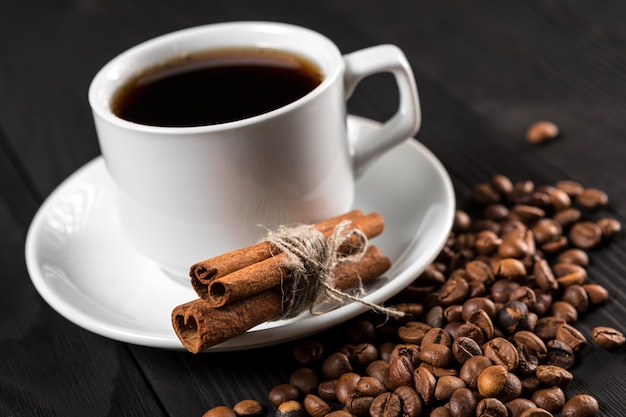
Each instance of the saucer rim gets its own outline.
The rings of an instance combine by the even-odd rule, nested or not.
[[[26,238],[25,253],[27,269],[32,282],[38,292],[51,307],[71,322],[91,332],[108,338],[137,345],[175,350],[184,349],[174,332],[168,337],[162,333],[151,331],[138,334],[129,328],[121,328],[120,323],[104,320],[100,317],[91,315],[72,304],[56,293],[46,284],[46,280],[41,273],[37,255],[36,238],[39,234],[45,213],[58,195],[62,194],[67,186],[90,170],[96,169],[98,164],[103,164],[102,156],[98,156],[82,166],[60,183],[45,200],[36,213],[29,227]],[[234,342],[228,341],[207,350],[206,352],[233,351],[268,346],[305,336],[325,329],[333,325],[367,311],[368,307],[358,303],[351,303],[323,314],[329,324],[321,326],[316,322],[301,321],[305,328],[296,334],[289,337],[266,340],[261,336],[257,337],[262,341],[254,343],[254,336],[249,344],[245,344],[245,336],[265,331],[276,331],[300,322],[300,318],[295,318],[283,324],[258,331],[252,329],[242,338],[233,338]],[[408,138],[407,143],[425,156],[439,176],[439,180],[445,184],[446,208],[450,211],[444,221],[445,226],[441,232],[441,238],[431,256],[418,266],[411,263],[397,272],[397,276],[409,273],[415,277],[434,259],[443,245],[452,226],[455,203],[454,191],[450,177],[443,165],[430,150],[413,138]],[[363,117],[348,115],[351,121],[369,128],[379,126],[378,122]],[[395,277],[381,287],[392,286]],[[411,247],[410,241],[405,250]]]

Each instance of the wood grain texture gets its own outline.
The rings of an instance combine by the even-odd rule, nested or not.
[[[421,98],[423,125],[416,138],[436,154],[451,175],[460,207],[465,208],[471,187],[497,173],[546,185],[566,178],[607,191],[611,203],[602,213],[626,223],[626,60],[626,4],[617,0],[496,2],[486,0],[433,2],[403,1],[384,3],[372,0],[319,0],[314,2],[277,0],[258,2],[228,1],[118,0],[34,1],[5,4],[0,13],[0,314],[0,415],[30,416],[199,416],[212,405],[231,404],[243,398],[256,398],[268,405],[267,393],[273,385],[287,381],[296,364],[291,357],[292,342],[268,348],[228,353],[195,355],[127,345],[98,337],[68,322],[46,305],[29,282],[23,259],[24,239],[30,220],[41,202],[63,179],[100,153],[86,97],[90,79],[106,61],[130,46],[157,35],[185,27],[228,20],[278,20],[307,26],[327,34],[345,53],[379,43],[394,43],[402,48],[413,66]],[[565,393],[587,392],[599,398],[602,416],[626,415],[623,388],[626,384],[626,363],[623,350],[611,353],[590,347],[574,368],[575,379]],[[591,253],[590,279],[607,287],[611,293],[610,303],[586,315],[578,326],[588,338],[595,325],[608,325],[623,329],[626,306],[626,239],[623,233],[615,242]],[[397,97],[388,77],[378,75],[366,81],[349,102],[350,112],[383,121],[393,110]],[[538,147],[524,142],[525,128],[539,118],[554,121],[563,133],[559,139]]]

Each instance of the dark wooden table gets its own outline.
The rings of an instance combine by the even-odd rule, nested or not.
[[[423,127],[416,137],[442,161],[453,180],[459,208],[465,208],[471,187],[499,172],[515,180],[527,179],[546,185],[566,178],[606,191],[610,200],[606,215],[626,222],[626,24],[626,4],[617,0],[498,2],[482,0],[468,2],[372,1],[194,1],[188,2],[135,0],[23,1],[5,2],[0,11],[0,416],[199,416],[210,407],[255,397],[268,406],[267,393],[273,385],[287,381],[293,368],[290,343],[248,351],[195,355],[126,344],[96,335],[68,321],[49,306],[33,287],[24,262],[25,235],[39,206],[61,181],[100,153],[87,100],[87,88],[95,72],[111,57],[142,41],[173,30],[207,23],[234,20],[278,20],[311,27],[334,39],[342,51],[347,52],[380,43],[394,43],[404,50],[413,66],[423,107]],[[567,394],[587,392],[599,399],[602,416],[625,416],[626,357],[623,350],[611,353],[591,346],[574,368],[575,381],[565,389]],[[623,237],[592,253],[590,279],[611,289],[610,303],[585,316],[577,325],[588,336],[595,325],[608,324],[626,330],[624,323],[626,300],[626,241]],[[387,117],[396,98],[389,90],[386,77],[374,78],[350,101],[350,112],[380,121]],[[524,140],[526,128],[539,118],[555,122],[563,134],[556,140],[537,147]]]

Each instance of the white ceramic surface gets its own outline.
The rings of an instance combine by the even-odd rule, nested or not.
[[[65,318],[86,329],[109,338],[133,344],[170,349],[183,349],[171,326],[170,315],[174,307],[197,297],[187,280],[172,279],[154,262],[136,252],[128,243],[113,205],[113,184],[100,157],[87,164],[63,182],[47,199],[34,217],[27,236],[25,252],[28,270],[34,285],[44,299]],[[354,207],[366,212],[379,212],[385,220],[384,233],[372,240],[393,262],[392,268],[369,289],[366,300],[377,303],[384,302],[414,280],[435,257],[445,242],[451,227],[455,205],[453,187],[446,171],[437,158],[419,142],[409,139],[374,162],[370,169],[357,181]],[[364,312],[366,308],[358,303],[352,303],[318,316],[304,314],[291,320],[265,323],[208,351],[244,349],[274,344],[318,332]],[[348,121],[351,138],[368,134],[376,129],[378,123],[351,116]]]
[[[120,190],[119,208],[125,232],[136,249],[177,273],[183,272],[192,261],[202,256],[209,257],[253,243],[265,232],[257,224],[287,224],[295,222],[313,222],[345,212],[354,202],[354,177],[364,171],[372,159],[416,133],[421,120],[418,96],[412,72],[404,54],[394,45],[379,45],[342,55],[334,43],[319,33],[293,25],[269,22],[228,22],[190,28],[157,37],[128,50],[108,62],[95,76],[90,86],[89,97],[103,158],[113,180]],[[114,115],[111,109],[112,95],[129,79],[139,72],[171,58],[219,48],[254,48],[283,51],[303,56],[318,66],[324,76],[321,84],[303,97],[274,111],[237,121],[207,126],[187,127],[156,127],[129,122]],[[388,72],[394,75],[399,93],[398,108],[391,118],[375,131],[349,142],[346,130],[346,100],[362,78],[379,72]]]

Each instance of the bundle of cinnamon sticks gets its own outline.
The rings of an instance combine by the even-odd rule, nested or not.
[[[192,353],[198,353],[243,333],[259,324],[279,318],[285,309],[285,284],[289,281],[292,271],[285,259],[287,255],[267,240],[257,244],[220,255],[194,264],[190,269],[191,284],[199,298],[175,307],[172,312],[172,325],[183,346]],[[379,235],[384,230],[384,221],[378,213],[363,214],[360,210],[354,210],[342,215],[311,225],[328,239],[339,225],[348,225],[348,229],[358,231],[360,236],[366,236],[365,247],[359,247],[364,243],[354,235],[350,235],[337,250],[346,256],[360,249],[362,254],[356,262],[340,262],[333,267],[332,274],[334,287],[339,290],[348,290],[371,281],[380,276],[391,266],[391,262],[376,246],[368,244],[369,239]]]

